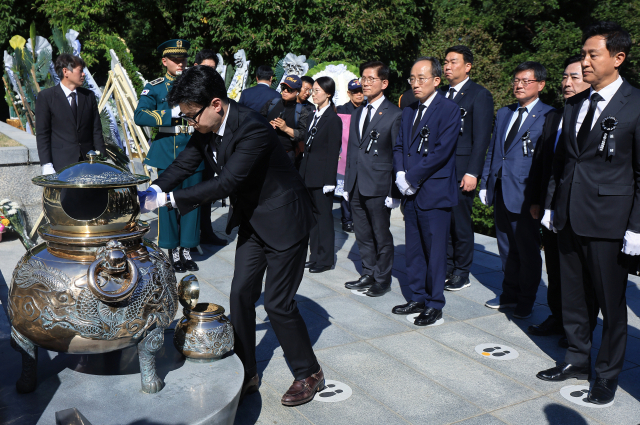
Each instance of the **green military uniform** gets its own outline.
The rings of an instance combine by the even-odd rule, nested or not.
[[[158,127],[159,131],[151,144],[150,149],[144,162],[157,169],[159,175],[167,168],[185,147],[191,137],[189,133],[180,132],[181,119],[172,118],[172,111],[166,99],[176,77],[168,73],[164,76],[148,83],[142,92],[134,116],[135,123],[140,126]],[[167,249],[174,249],[179,246],[185,248],[193,248],[199,245],[200,233],[200,209],[196,209],[183,216],[179,216],[176,210],[169,211],[166,206],[158,209],[159,223],[159,247]],[[178,54],[186,54],[190,43],[184,40],[172,40],[161,45],[158,49],[163,56],[170,50]],[[202,173],[204,169],[203,162],[193,175],[188,178],[174,190],[196,185],[202,181]]]

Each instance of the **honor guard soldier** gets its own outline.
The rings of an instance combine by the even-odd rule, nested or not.
[[[144,163],[157,169],[158,175],[161,175],[184,149],[193,133],[193,127],[183,125],[183,120],[179,118],[180,110],[178,106],[171,108],[166,99],[176,79],[187,66],[187,54],[190,44],[187,40],[176,39],[163,42],[156,50],[162,55],[162,62],[167,71],[165,75],[146,84],[142,92],[135,113],[135,124],[158,128],[158,132],[153,141]],[[190,249],[199,246],[200,224],[200,209],[196,208],[189,213],[181,216],[166,207],[158,208],[158,217],[159,247],[168,249],[170,259],[176,272],[197,271],[199,266],[191,259]],[[180,184],[176,189],[193,186],[201,182],[204,165],[200,164],[195,173]]]

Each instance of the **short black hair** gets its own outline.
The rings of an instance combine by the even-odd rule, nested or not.
[[[462,55],[463,57],[464,63],[468,63],[473,64],[473,54],[470,49],[466,46],[462,45],[457,45],[455,46],[449,47],[445,52],[445,57],[451,52],[458,53]]]
[[[575,55],[566,59],[564,63],[564,67],[565,69],[570,65],[578,62],[582,62],[582,56],[580,55]]]
[[[538,62],[532,61],[525,61],[517,66],[513,73],[514,78],[517,73],[530,70],[533,71],[535,79],[538,81],[546,81],[547,75],[547,70],[543,65]]]
[[[227,93],[224,81],[215,69],[209,66],[199,65],[186,69],[180,77],[175,82],[167,97],[167,102],[174,106],[180,104],[207,106],[214,98],[220,98],[224,103],[228,102]]]
[[[584,30],[582,40],[584,44],[588,38],[596,36],[604,36],[606,43],[606,47],[611,56],[621,52],[628,56],[629,54],[632,42],[631,39],[630,34],[615,22],[609,21],[600,21],[591,25]]]
[[[202,50],[198,51],[195,57],[194,63],[197,64],[201,64],[205,60],[210,60],[214,61],[216,68],[218,65],[218,59],[217,55],[213,50],[209,49],[200,49]]]
[[[67,69],[71,71],[75,68],[79,66],[85,69],[86,65],[85,62],[79,57],[71,54],[65,53],[61,53],[57,58],[55,64],[55,71],[59,78],[63,80],[63,69]]]
[[[381,61],[369,61],[360,66],[360,72],[362,76],[363,71],[369,68],[373,68],[376,69],[377,77],[383,80],[388,80],[390,76],[390,69],[388,65]]]
[[[414,65],[419,62],[422,61],[427,61],[431,62],[431,71],[432,77],[437,77],[441,78],[442,74],[442,67],[438,59],[434,57],[428,56],[421,56],[423,57],[418,57],[414,63]]]
[[[311,84],[313,86],[314,83],[314,79],[312,77],[308,76],[304,76],[300,77],[303,83],[305,82]]]
[[[261,65],[257,68],[256,75],[256,79],[259,81],[266,81],[270,79],[274,76],[274,72],[272,68],[270,66],[266,65]]]

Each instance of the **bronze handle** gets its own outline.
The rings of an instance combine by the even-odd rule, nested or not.
[[[107,260],[103,257],[95,260],[89,267],[87,274],[88,287],[97,298],[104,302],[111,303],[115,303],[123,301],[127,299],[131,296],[137,285],[139,274],[137,267],[131,259],[127,258],[125,268],[122,272],[114,273],[108,266]],[[100,285],[100,279],[109,279],[104,285]],[[106,290],[102,287],[115,287],[115,290]]]

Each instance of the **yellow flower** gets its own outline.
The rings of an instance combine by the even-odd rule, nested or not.
[[[11,222],[7,219],[5,218],[1,220],[1,222],[4,226],[8,226],[10,223]]]
[[[26,41],[23,36],[17,35],[16,35],[11,38],[9,42],[10,46],[14,49],[21,48],[21,49],[25,46],[26,42]]]
[[[201,19],[201,23],[202,22],[206,24],[208,23],[208,21],[206,17],[204,17]]]

